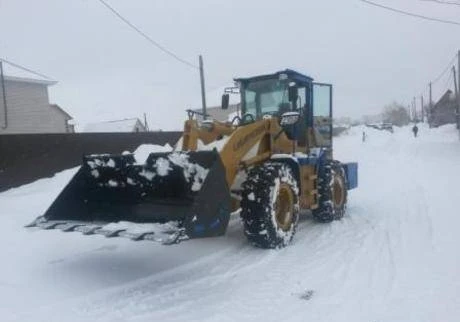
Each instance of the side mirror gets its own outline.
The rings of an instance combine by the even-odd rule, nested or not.
[[[289,102],[297,102],[298,96],[298,88],[295,84],[294,86],[289,86],[288,89],[288,96]]]
[[[229,94],[227,93],[222,95],[221,108],[224,110],[228,109],[229,105]]]

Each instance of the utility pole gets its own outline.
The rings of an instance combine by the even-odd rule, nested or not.
[[[413,111],[414,121],[416,124],[418,120],[417,115],[416,99],[415,95],[413,98]]]
[[[457,109],[456,113],[457,119],[457,129],[460,129],[460,92],[460,88],[458,88],[457,103]],[[458,62],[457,67],[459,68],[458,73],[458,81],[457,83],[459,87],[460,85],[460,49],[457,54]],[[455,71],[455,66],[454,69]],[[454,78],[455,80],[455,75]],[[460,132],[459,133],[460,135]]]
[[[4,75],[3,68],[3,62],[0,58],[0,79],[2,90],[3,103],[4,115],[4,122],[2,126],[3,129],[6,129],[8,126],[8,112],[6,96],[5,85]]]
[[[456,119],[456,124],[458,130],[459,128],[459,110],[460,112],[459,106],[459,102],[460,104],[458,93],[457,82],[456,71],[455,66],[452,66],[453,77],[454,81],[455,97],[457,102],[456,107],[456,113],[455,111]]]
[[[429,86],[429,103],[428,107],[429,105],[428,118],[429,125],[431,128],[431,119],[430,121],[432,110],[432,84],[430,81]]]
[[[425,110],[424,107],[423,95],[421,95],[420,99],[421,99],[422,115],[422,123],[424,123]]]
[[[199,55],[199,65],[200,75],[201,87],[202,105],[203,119],[206,119],[206,105],[205,86],[204,71],[203,64],[203,60],[201,55]]]
[[[149,130],[149,127],[147,121],[146,113],[144,113],[144,125],[145,129],[148,133]]]

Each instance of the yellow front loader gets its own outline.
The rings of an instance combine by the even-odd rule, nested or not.
[[[85,156],[81,168],[45,213],[28,226],[67,231],[79,231],[85,234],[102,234],[108,237],[122,236],[137,240],[154,240],[169,244],[192,238],[219,236],[225,233],[231,213],[239,211],[245,227],[244,232],[250,242],[259,247],[266,248],[284,247],[292,240],[301,210],[310,210],[318,221],[327,222],[344,217],[347,199],[347,190],[357,187],[357,163],[343,164],[333,159],[332,140],[332,85],[314,82],[311,78],[290,69],[267,75],[235,79],[241,95],[241,112],[228,122],[196,118],[191,111],[185,124],[183,135],[171,153],[151,153],[146,162],[139,165],[133,154]]]

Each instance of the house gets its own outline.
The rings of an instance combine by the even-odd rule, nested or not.
[[[239,104],[231,104],[233,105],[229,105],[228,109],[222,109],[221,106],[217,106],[209,107],[206,109],[206,113],[208,114],[211,119],[217,120],[223,122],[232,121],[232,118],[237,115],[237,112],[240,107]],[[202,113],[202,109],[194,109],[194,111]],[[202,116],[198,116],[197,119],[202,120]]]
[[[23,71],[17,71],[11,68],[6,68],[6,64],[4,64],[3,73],[0,73],[0,134],[39,133],[65,133],[74,132],[73,126],[68,122],[73,118],[59,106],[55,104],[49,104],[48,87],[56,84],[58,82],[51,80],[37,77],[32,74],[28,74]]]
[[[457,101],[455,95],[451,90],[447,90],[446,92],[434,106],[430,109],[428,120],[430,127],[435,127],[446,124],[452,123],[456,123],[456,119]]]
[[[83,132],[100,133],[126,132],[147,132],[148,130],[146,124],[144,124],[137,118],[131,118],[127,119],[109,121],[93,123],[87,124],[84,128]]]
[[[64,110],[58,105],[56,104],[51,104],[50,106],[55,119],[63,118],[65,122],[66,128],[65,132],[68,133],[74,133],[75,131],[74,124],[70,123],[72,122],[70,121],[74,119]]]

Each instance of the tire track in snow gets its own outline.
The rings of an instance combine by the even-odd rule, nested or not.
[[[215,302],[216,292],[222,300],[217,302],[222,304],[216,305],[210,310],[218,315],[222,306],[233,309],[236,313],[235,318],[254,318],[262,313],[275,316],[279,315],[280,308],[271,304],[282,298],[286,301],[298,301],[296,294],[311,286],[299,277],[297,266],[302,268],[300,273],[309,272],[317,276],[316,272],[325,271],[326,277],[324,283],[328,282],[328,275],[336,274],[335,279],[339,282],[343,280],[342,276],[348,272],[341,269],[342,264],[347,262],[344,256],[342,243],[346,240],[348,256],[360,249],[356,246],[362,243],[362,239],[368,232],[356,228],[349,216],[345,220],[328,225],[318,224],[308,220],[301,223],[294,243],[291,247],[277,251],[257,250],[243,242],[244,247],[225,254],[220,253],[212,259],[207,257],[201,264],[188,271],[189,280],[176,272],[171,274],[173,281],[163,278],[160,286],[147,280],[140,288],[124,286],[120,293],[116,290],[109,296],[104,296],[89,304],[82,305],[81,309],[87,316],[103,318],[107,314],[117,312],[116,316],[128,316],[135,306],[136,314],[140,319],[143,315],[166,319],[173,310],[175,319],[185,318],[190,311],[210,302]],[[238,293],[251,295],[242,302],[240,298],[232,299],[232,289],[236,289]],[[280,288],[279,283],[267,283],[267,281],[283,281],[285,286]],[[305,256],[299,256],[299,249],[305,249]],[[366,222],[367,219],[354,219],[355,222],[359,220]],[[249,308],[246,302],[253,303]],[[179,307],[173,303],[182,303]],[[336,268],[342,271],[338,274]],[[368,223],[364,224],[373,229]]]
[[[248,245],[244,239],[232,240],[232,245],[224,250],[178,269],[144,279],[132,284],[124,285],[108,291],[103,291],[93,295],[76,306],[72,303],[72,310],[83,319],[107,319],[129,317],[142,319],[147,317],[166,320],[174,314],[174,320],[186,318],[190,311],[206,305],[213,314],[211,320],[216,318],[229,319],[253,318],[260,317],[261,313],[278,316],[281,308],[272,304],[281,298],[285,301],[298,301],[303,308],[303,304],[297,297],[307,286],[298,275],[310,271],[314,274],[319,270],[331,267],[339,267],[344,258],[340,252],[334,251],[340,243],[341,238],[362,238],[352,228],[353,224],[349,219],[329,225],[317,224],[308,220],[302,223],[294,245],[282,250],[260,250]],[[226,318],[219,315],[222,309],[233,311]],[[350,242],[349,248],[352,253],[357,247]],[[299,249],[305,249],[304,256],[299,256]],[[231,233],[243,234],[238,228]],[[281,282],[285,287],[278,287]],[[241,294],[248,294],[242,299]],[[57,313],[55,320],[60,320]],[[240,294],[237,298],[232,294]],[[297,267],[301,267],[300,273]],[[331,253],[336,255],[331,257]]]

